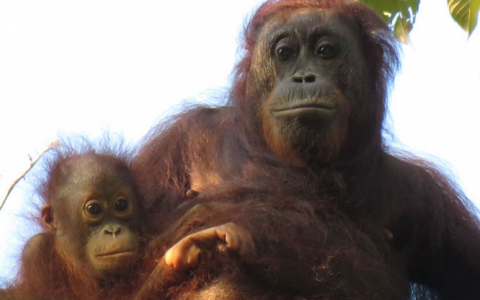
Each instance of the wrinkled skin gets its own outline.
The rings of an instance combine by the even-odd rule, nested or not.
[[[356,120],[357,114],[351,116],[350,111],[359,112],[367,98],[364,86],[368,86],[366,70],[366,64],[354,26],[342,21],[340,17],[327,12],[299,9],[284,17],[277,17],[267,23],[258,37],[264,41],[254,52],[253,62],[262,71],[273,69],[274,78],[273,89],[266,95],[260,95],[265,99],[260,109],[265,139],[269,147],[284,161],[301,165],[314,159],[321,162],[329,162],[341,155],[340,150],[346,146],[349,125]],[[263,90],[255,86],[258,82],[252,80],[247,83],[249,88]],[[255,74],[256,67],[250,75],[252,79],[262,75]]]

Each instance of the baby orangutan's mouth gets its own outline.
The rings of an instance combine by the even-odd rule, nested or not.
[[[131,250],[127,250],[125,251],[115,251],[99,254],[95,255],[95,257],[100,258],[108,258],[119,257],[135,255],[135,251]]]

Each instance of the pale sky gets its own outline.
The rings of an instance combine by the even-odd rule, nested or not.
[[[60,134],[80,133],[92,137],[101,136],[104,130],[123,134],[127,140],[133,143],[139,140],[168,108],[185,99],[209,98],[209,92],[219,96],[226,85],[236,57],[237,38],[245,18],[260,1],[254,0],[116,1],[68,1],[0,0],[0,141],[0,200],[4,197],[9,187],[29,166],[29,155],[35,158]],[[439,158],[449,168],[470,199],[480,207],[480,34],[477,30],[467,41],[467,36],[449,16],[446,1],[423,0],[409,44],[403,47],[403,69],[397,78],[390,105],[396,138],[406,149]],[[31,225],[24,218],[26,207],[23,202],[33,197],[28,183],[33,179],[28,177],[12,193],[0,214],[0,284],[11,277],[15,260],[25,241],[32,233]]]

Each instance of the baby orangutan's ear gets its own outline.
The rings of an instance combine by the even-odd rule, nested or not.
[[[55,230],[57,227],[56,220],[54,217],[53,209],[51,205],[49,204],[45,204],[41,209],[41,215],[43,223],[48,230]]]

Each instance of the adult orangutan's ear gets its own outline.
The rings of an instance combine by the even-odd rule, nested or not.
[[[54,214],[52,206],[49,204],[45,204],[41,209],[41,215],[43,223],[49,231],[50,230],[54,230],[57,228],[57,224]]]

